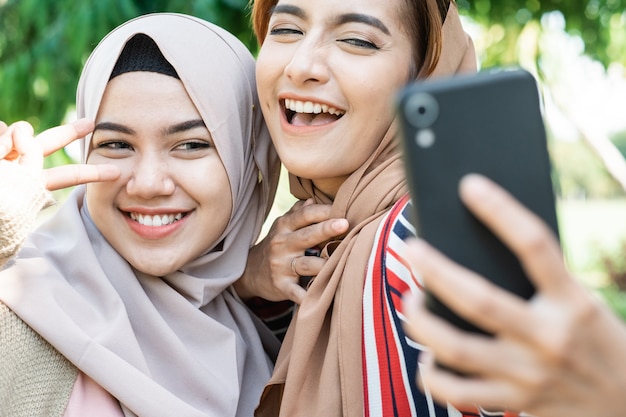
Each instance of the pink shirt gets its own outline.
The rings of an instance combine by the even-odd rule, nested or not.
[[[87,415],[91,417],[125,417],[118,402],[118,401],[89,377],[81,372],[79,372],[75,383],[66,409],[64,413],[63,417],[82,417]]]

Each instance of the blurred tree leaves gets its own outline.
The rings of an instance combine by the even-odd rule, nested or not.
[[[82,65],[91,51],[103,36],[123,22],[139,15],[160,11],[180,12],[204,18],[226,28],[239,37],[249,47],[256,48],[256,42],[250,29],[247,0],[43,0],[0,0],[0,119],[9,123],[19,120],[28,120],[38,132],[62,122],[75,100],[75,91]]]
[[[515,62],[515,44],[519,35],[527,25],[539,22],[546,13],[558,11],[565,17],[565,30],[571,35],[580,36],[584,43],[586,54],[606,65],[616,61],[626,65],[626,0],[590,0],[582,1],[560,0],[457,0],[460,13],[468,16],[481,25],[489,27],[492,34],[492,41],[484,65],[489,66],[501,64],[510,64]]]

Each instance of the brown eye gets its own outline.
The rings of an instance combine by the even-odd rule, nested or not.
[[[113,150],[120,149],[132,149],[131,145],[125,142],[121,141],[104,141],[106,142],[99,143],[96,147],[96,148],[101,149],[109,149]]]
[[[190,142],[186,142],[177,146],[177,149],[185,151],[190,151],[197,150],[206,149],[211,147],[211,144],[206,142],[200,141],[192,141]]]

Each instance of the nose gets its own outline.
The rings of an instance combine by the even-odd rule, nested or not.
[[[302,41],[297,44],[289,61],[285,68],[285,73],[295,84],[318,83],[323,83],[328,81],[330,75],[327,63],[328,55],[328,47],[321,42],[315,40],[311,37]]]
[[[138,160],[133,168],[132,175],[126,186],[127,193],[144,199],[148,199],[171,195],[175,189],[175,183],[169,171],[167,161],[154,155],[145,155]]]

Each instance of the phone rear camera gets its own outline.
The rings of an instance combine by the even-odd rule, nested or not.
[[[430,126],[435,122],[438,117],[439,109],[438,103],[434,97],[429,94],[423,93],[418,93],[409,97],[405,103],[404,110],[407,121],[417,128],[425,128]]]

